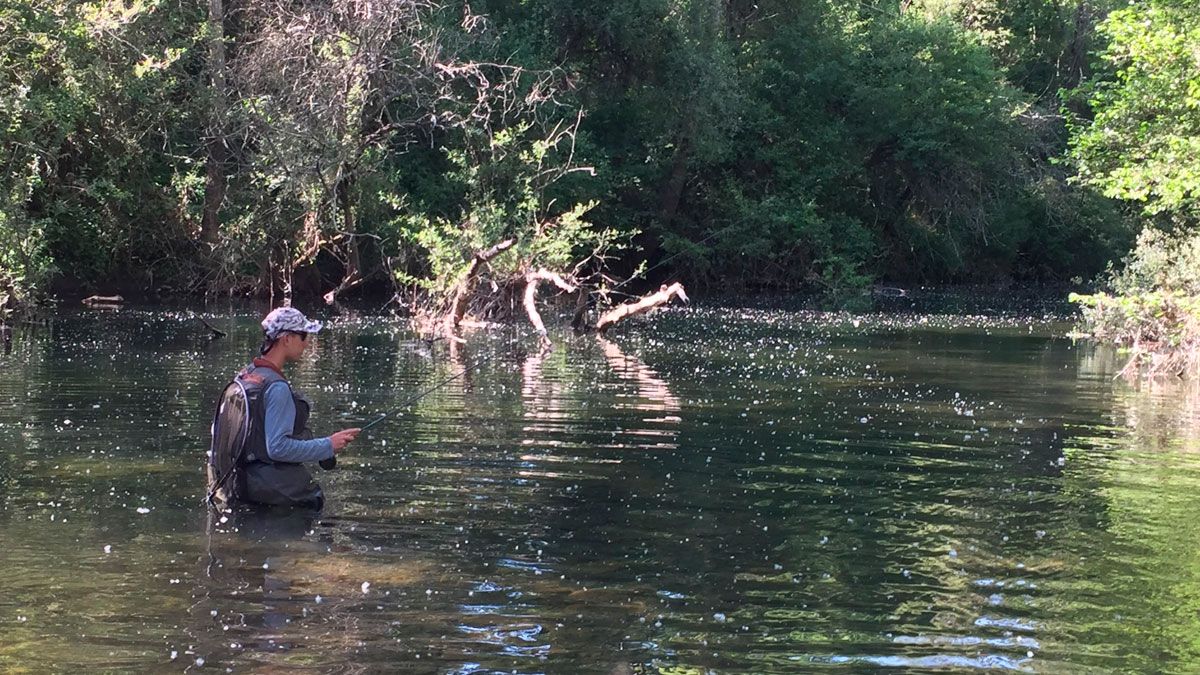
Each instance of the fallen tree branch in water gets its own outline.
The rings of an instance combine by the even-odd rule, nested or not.
[[[542,269],[525,274],[526,284],[523,304],[530,321],[533,325],[544,347],[548,347],[550,343],[545,326],[536,306],[536,298],[539,286],[544,281],[549,281],[565,292],[572,293],[576,291],[576,287],[568,282],[559,274]]]
[[[358,267],[356,262],[351,262],[347,264],[347,272],[338,286],[323,295],[323,299],[327,305],[331,305],[335,304],[338,295],[344,291],[349,290],[361,284],[365,279]],[[354,254],[353,260],[357,260],[357,254]]]
[[[99,304],[119,304],[124,303],[124,298],[119,295],[107,296],[93,295],[82,300],[82,303],[90,305]]]
[[[500,242],[488,249],[476,253],[463,276],[456,286],[450,307],[443,321],[442,335],[453,342],[462,342],[461,338],[457,336],[457,328],[465,315],[471,290],[475,279],[483,265],[517,243],[515,238],[511,238]]]
[[[603,314],[597,322],[595,327],[598,332],[603,333],[616,324],[632,316],[645,313],[656,307],[669,303],[673,298],[677,297],[685,303],[689,301],[682,285],[677,282],[668,286],[664,285],[656,292],[647,295],[635,301],[625,303]]]

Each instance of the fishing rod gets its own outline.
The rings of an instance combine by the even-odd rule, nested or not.
[[[411,396],[399,405],[379,415],[359,429],[364,432],[380,423],[389,417],[409,407],[442,386],[454,380],[499,357],[501,353],[497,352],[443,378],[434,384]],[[644,276],[688,251],[680,250],[643,271],[632,276],[612,287],[609,292],[615,291],[636,278]],[[695,243],[700,246],[718,235],[729,230],[734,226],[715,231]],[[518,342],[532,335],[536,330],[518,337],[514,342]]]
[[[497,352],[489,356],[482,358],[466,367],[445,377],[419,392],[411,396],[398,406],[383,413],[361,427],[360,430],[364,432],[391,416],[405,409],[446,384],[487,363],[499,357],[501,352]],[[517,340],[524,339],[525,335]]]

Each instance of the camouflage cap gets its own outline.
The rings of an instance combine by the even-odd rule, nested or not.
[[[266,338],[272,340],[276,339],[285,332],[308,333],[318,333],[322,326],[321,322],[308,320],[300,311],[290,307],[281,307],[271,311],[261,322]]]

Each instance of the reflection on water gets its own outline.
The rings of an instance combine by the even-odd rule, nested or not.
[[[614,373],[623,380],[635,383],[637,387],[637,399],[627,407],[633,410],[637,410],[660,414],[659,419],[647,418],[645,422],[658,422],[662,421],[679,422],[680,402],[671,392],[668,386],[655,371],[635,356],[627,355],[615,343],[597,334],[596,339],[600,346],[605,359]]]
[[[252,670],[515,672],[802,672],[815,669],[1058,672],[1188,671],[1199,656],[1200,567],[1197,563],[1200,393],[1180,385],[1115,383],[1116,356],[1059,338],[1068,327],[1039,319],[917,316],[846,317],[778,311],[676,309],[610,338],[560,336],[552,352],[499,333],[477,335],[452,356],[415,340],[402,325],[367,316],[337,317],[292,380],[314,400],[318,431],[361,422],[450,375],[462,374],[367,434],[322,481],[331,500],[324,514],[248,512],[215,522],[200,505],[210,400],[258,345],[252,310],[210,320],[230,337],[211,342],[201,324],[169,311],[82,312],[12,331],[0,371],[0,545],[7,573],[0,581],[0,670]]]

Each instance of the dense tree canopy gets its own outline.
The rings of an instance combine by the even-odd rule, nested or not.
[[[1139,226],[1120,201],[1141,201],[1150,214],[1193,219],[1197,195],[1197,19],[1183,1],[1159,0],[1116,10],[1093,0],[759,1],[656,0],[485,2],[302,0],[280,4],[250,0],[94,1],[18,0],[1,9],[0,149],[0,292],[21,297],[57,278],[90,288],[131,286],[167,292],[339,293],[392,286],[443,299],[476,252],[511,238],[516,244],[485,270],[497,289],[540,267],[605,284],[604,277],[674,255],[662,273],[724,289],[802,289],[845,298],[872,281],[969,282],[1054,281],[1091,276],[1125,252]]]
[[[1081,182],[1099,188],[1106,195],[1132,205],[1145,226],[1132,253],[1108,275],[1105,292],[1072,298],[1082,305],[1085,326],[1097,338],[1129,347],[1133,355],[1127,374],[1142,371],[1180,376],[1193,375],[1200,360],[1200,84],[1200,15],[1194,2],[1182,0],[1153,0],[1125,6],[1108,14],[1098,29],[1107,42],[1100,54],[1104,75],[1082,85],[1077,93],[1087,101],[1087,112],[1074,119],[1071,152]]]
[[[1072,143],[1082,179],[1101,188],[1110,197],[1141,203],[1147,213],[1193,227],[1200,226],[1200,8],[1187,0],[1159,0],[1126,7],[1111,13],[1099,28],[1109,41],[1102,55],[1106,65],[1115,72],[1115,77],[1094,82],[1087,90],[1095,119],[1080,122],[1080,128]]]

